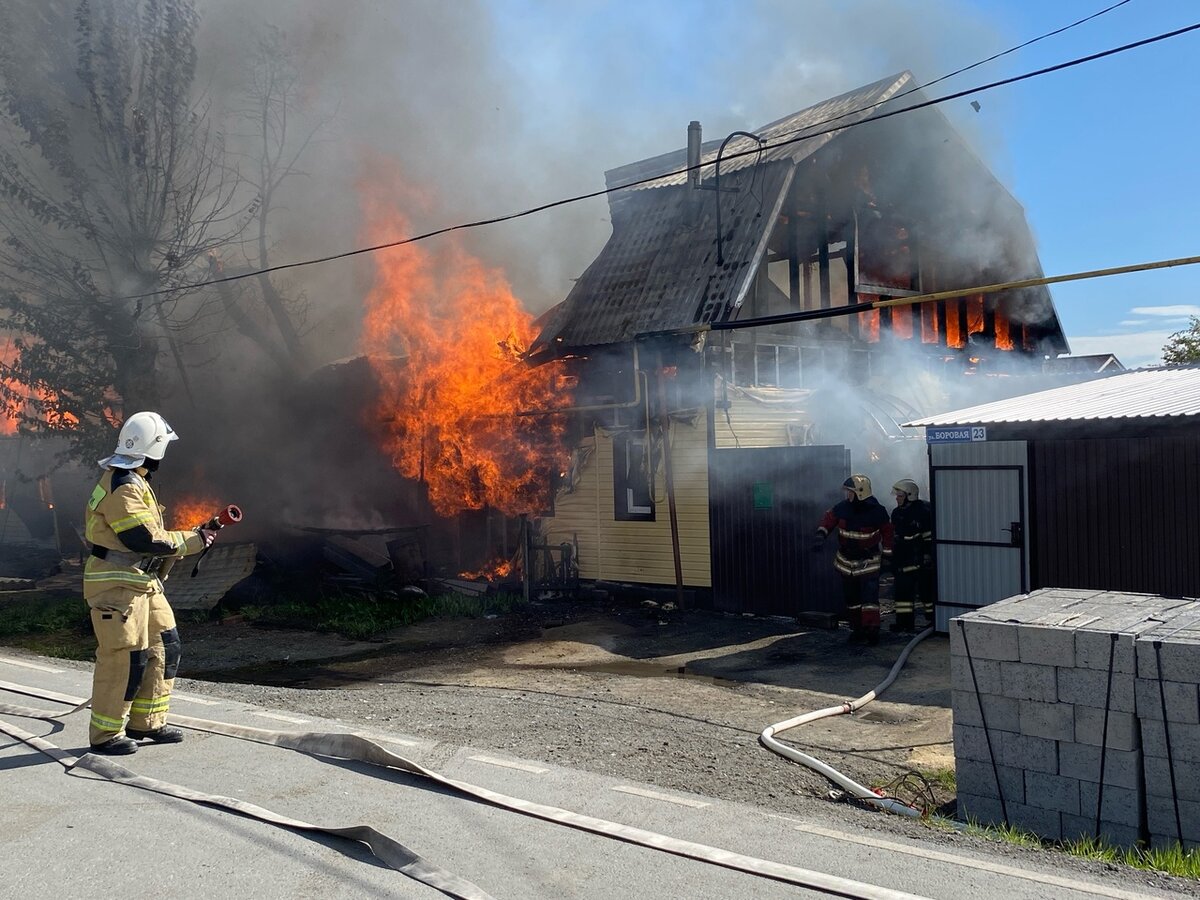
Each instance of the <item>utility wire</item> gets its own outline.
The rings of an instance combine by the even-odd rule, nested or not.
[[[808,127],[822,126],[859,113],[866,112],[930,87],[1013,53],[1053,36],[1060,34],[1123,6],[1132,0],[1122,0],[1116,3],[1069,24],[1045,33],[983,59],[922,84],[914,86],[886,100],[840,114]],[[788,132],[784,132],[774,137],[784,137],[798,133],[801,129]]]
[[[349,258],[422,241],[456,231],[472,229],[519,219],[552,209],[658,181],[708,166],[713,163],[703,163],[673,172],[651,176],[619,186],[568,197],[509,214],[443,227],[405,238],[306,260],[276,265],[220,278],[201,281],[193,284],[114,298],[118,300],[137,300],[255,277],[261,275]],[[1061,63],[885,112],[839,126],[810,132],[804,135],[730,154],[725,157],[727,161],[807,140],[827,134],[925,108],[1070,68],[1200,30],[1200,22],[1165,33]]]

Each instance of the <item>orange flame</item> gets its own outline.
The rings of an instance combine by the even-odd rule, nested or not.
[[[0,401],[0,435],[15,435],[23,418],[37,418],[52,430],[70,429],[78,424],[78,419],[70,413],[59,410],[59,394],[42,384],[28,385],[7,373],[11,372],[20,360],[20,352],[9,335],[0,351],[0,375],[5,391]]]
[[[510,515],[544,509],[549,491],[548,474],[563,426],[543,416],[516,416],[518,410],[543,410],[563,401],[552,389],[553,372],[530,369],[518,358],[536,335],[533,319],[513,294],[502,272],[488,268],[452,240],[443,238],[436,244],[407,244],[376,256],[376,281],[367,299],[361,346],[371,358],[383,390],[378,416],[384,447],[401,475],[424,481],[432,508],[443,517],[489,505]],[[368,241],[412,233],[409,221],[395,206],[397,196],[411,203],[413,194],[392,174],[363,185]],[[386,365],[380,358],[387,353],[407,356],[404,366]]]
[[[459,577],[466,580],[479,580],[496,581],[506,578],[514,572],[514,566],[510,560],[497,559],[477,571],[460,573]]]
[[[170,523],[169,527],[173,530],[189,530],[207,522],[225,506],[220,501],[206,497],[194,496],[186,496],[181,498],[168,510]]]

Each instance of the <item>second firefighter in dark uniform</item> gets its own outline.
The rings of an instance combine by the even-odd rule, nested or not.
[[[911,632],[915,630],[916,605],[919,600],[928,625],[933,623],[933,572],[931,551],[932,531],[932,510],[926,502],[919,499],[919,487],[910,479],[902,479],[892,487],[896,505],[891,515],[894,538],[894,548],[891,559],[894,582],[896,619],[893,629],[899,632]]]
[[[831,531],[837,529],[838,547],[834,565],[841,578],[845,611],[851,630],[851,642],[878,643],[880,622],[879,583],[882,555],[892,550],[892,526],[888,513],[872,494],[871,482],[865,475],[854,474],[842,484],[846,498],[827,511],[819,524],[813,548],[818,551]]]

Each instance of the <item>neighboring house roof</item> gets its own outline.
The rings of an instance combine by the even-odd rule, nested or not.
[[[721,162],[721,265],[716,250],[716,191],[696,191],[687,186],[685,149],[610,170],[606,175],[610,189],[652,178],[651,182],[609,194],[613,234],[562,303],[548,314],[530,355],[628,342],[637,335],[735,319],[749,293],[799,166],[853,125],[898,105],[922,101],[911,73],[903,72],[822,102],[759,128],[757,133],[779,146]],[[1062,350],[1068,349],[1046,288],[1037,288],[1035,300],[1049,312],[1049,330]],[[726,156],[758,146],[752,140],[737,137],[727,145]],[[702,146],[702,161],[714,162],[721,141],[711,141]],[[833,125],[844,127],[808,139],[779,144],[789,138],[823,131]],[[713,187],[714,166],[704,168],[705,187]],[[996,185],[1025,221],[1019,206],[997,181]],[[1023,236],[1037,267],[1032,238]]]
[[[1113,372],[1126,371],[1126,367],[1112,354],[1093,354],[1089,355],[1069,356],[1048,359],[1043,362],[1043,371],[1047,373],[1102,373],[1109,374]]]
[[[907,422],[906,426],[941,426],[1063,422],[1200,417],[1200,365],[1163,367],[1129,371],[1085,382],[944,413]]]

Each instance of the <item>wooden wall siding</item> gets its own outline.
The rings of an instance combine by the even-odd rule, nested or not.
[[[659,463],[655,484],[656,518],[651,522],[614,520],[612,437],[601,430],[596,437],[597,447],[582,470],[574,493],[558,493],[554,517],[541,520],[541,536],[553,543],[578,540],[580,578],[587,579],[673,586],[675,579],[670,527],[663,471]],[[684,585],[691,587],[711,586],[706,422],[701,415],[691,423],[672,422],[672,450]]]
[[[1200,438],[1192,436],[1031,441],[1032,556],[1033,587],[1087,588],[1192,597],[1200,596],[1200,446]]]
[[[811,421],[807,415],[788,404],[772,405],[757,402],[730,389],[728,396],[730,406],[728,419],[723,409],[718,408],[715,413],[715,442],[718,449],[741,447],[770,447],[789,446],[788,425],[802,427]],[[718,403],[723,399],[718,387]]]

